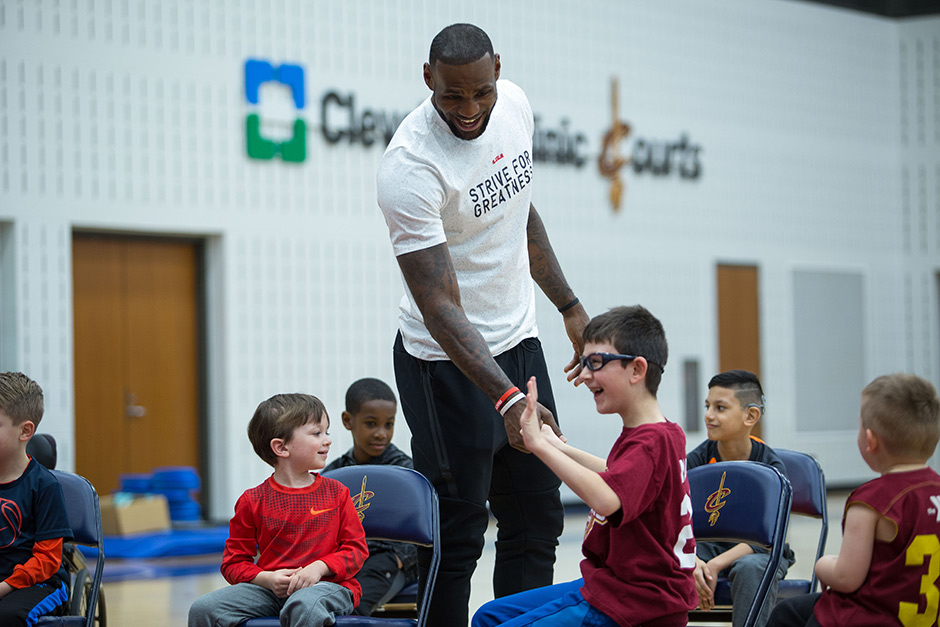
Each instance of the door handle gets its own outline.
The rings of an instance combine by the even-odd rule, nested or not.
[[[145,406],[137,404],[137,395],[126,391],[125,396],[125,414],[127,418],[140,418],[145,416],[147,412]]]

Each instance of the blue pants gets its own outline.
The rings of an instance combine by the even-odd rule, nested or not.
[[[574,581],[535,589],[494,600],[481,607],[473,616],[472,627],[493,627],[500,625],[507,627],[524,627],[528,626],[549,627],[617,627],[616,623],[605,614],[588,603],[581,594],[580,589],[583,585],[583,578]]]

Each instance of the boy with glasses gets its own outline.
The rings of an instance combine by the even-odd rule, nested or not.
[[[708,438],[688,454],[688,469],[707,464],[725,461],[752,461],[772,466],[786,476],[785,466],[773,449],[750,433],[764,412],[765,399],[759,379],[755,374],[745,370],[732,370],[715,375],[708,383],[709,392],[705,404],[705,422]],[[744,623],[770,556],[767,550],[747,543],[703,542],[697,544],[696,568],[694,573],[700,608],[708,612],[715,606],[714,593],[718,575],[722,574],[730,580],[731,586],[733,627],[741,627]],[[785,577],[789,567],[795,561],[790,546],[786,546],[756,625],[762,627],[766,624],[776,600],[778,582]]]
[[[692,530],[692,508],[686,471],[685,438],[682,428],[663,417],[656,396],[669,351],[661,322],[642,306],[616,308],[591,320],[583,332],[585,344],[579,379],[592,394],[599,414],[619,414],[624,428],[605,460],[570,446],[537,418],[537,382],[530,378],[521,431],[526,447],[554,471],[591,509],[582,547],[581,579],[512,595],[486,603],[473,617],[473,627],[536,625],[550,627],[641,625],[655,627],[684,627],[697,600],[692,574],[695,563],[695,545]]]

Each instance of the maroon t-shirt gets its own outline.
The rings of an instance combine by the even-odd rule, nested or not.
[[[580,565],[585,584],[581,590],[587,601],[624,627],[636,625],[686,625],[688,611],[696,607],[698,600],[694,587],[695,545],[692,530],[692,507],[686,470],[685,436],[680,427],[670,421],[624,429],[608,455],[608,471],[600,474],[621,500],[621,509],[607,518],[590,512],[582,548],[585,558]]]
[[[856,627],[884,627],[888,625],[937,625],[940,578],[940,476],[930,468],[911,471],[887,474],[864,484],[851,493],[846,504],[846,510],[851,506],[867,506],[895,523],[897,530],[895,538],[889,542],[875,540],[868,575],[860,588],[853,593],[841,593],[829,589],[822,594],[813,611],[821,627],[851,626]]]

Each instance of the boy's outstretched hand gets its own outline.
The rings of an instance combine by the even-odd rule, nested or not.
[[[526,405],[520,420],[521,427],[520,432],[523,438],[526,449],[534,453],[541,446],[548,445],[559,447],[565,442],[558,436],[552,426],[542,421],[539,417],[539,410],[537,384],[534,375],[527,383]]]

